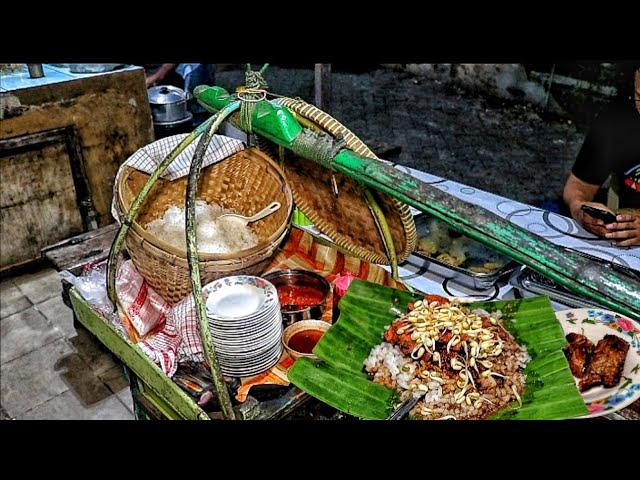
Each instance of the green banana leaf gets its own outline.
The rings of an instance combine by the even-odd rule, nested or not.
[[[321,360],[317,361],[306,358],[299,358],[288,372],[289,380],[305,392],[343,412],[364,419],[387,419],[398,400],[398,392],[371,381],[362,366],[373,347],[381,342],[385,326],[390,324],[401,313],[407,313],[407,304],[421,298],[421,296],[372,283],[355,280],[339,304],[341,314],[337,322],[326,332],[313,351]],[[482,308],[488,311],[501,310],[505,327],[521,345],[525,345],[531,358],[525,369],[527,380],[521,407],[515,402],[492,416],[496,419],[563,419],[586,415],[588,411],[576,386],[562,349],[566,344],[564,333],[552,309],[548,297],[540,296],[520,300],[471,303],[470,308]]]

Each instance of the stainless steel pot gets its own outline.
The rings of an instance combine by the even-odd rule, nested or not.
[[[313,272],[302,270],[279,270],[263,276],[277,288],[287,285],[309,286],[315,289],[323,294],[323,300],[318,304],[305,307],[299,307],[292,305],[287,306],[281,305],[281,311],[284,325],[287,326],[301,320],[321,319],[326,307],[327,302],[331,289],[329,283],[321,276]]]
[[[154,123],[160,123],[164,124],[173,122],[177,122],[188,117],[186,94],[182,89],[168,85],[154,86],[148,90],[148,95]]]

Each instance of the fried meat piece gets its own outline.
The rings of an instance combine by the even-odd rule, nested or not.
[[[593,353],[595,346],[588,338],[583,335],[575,333],[570,333],[565,337],[569,343],[564,349],[564,352],[569,364],[572,374],[578,378],[582,378],[589,363],[590,358]]]
[[[580,380],[579,385],[579,392],[583,392],[589,389],[602,384],[602,380],[601,376],[595,373],[587,371]]]
[[[595,386],[602,384],[604,387],[609,388],[616,386],[620,381],[627,353],[629,349],[629,344],[618,336],[612,335],[605,335],[596,346],[584,376],[580,383],[579,387],[580,391],[584,391]]]
[[[385,341],[393,345],[398,345],[401,350],[404,354],[410,354],[417,345],[416,341],[411,339],[411,334],[409,333],[398,334],[397,331],[401,328],[410,325],[405,321],[398,320],[393,322],[389,328],[385,331],[384,336]]]

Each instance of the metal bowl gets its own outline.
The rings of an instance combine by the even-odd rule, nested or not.
[[[291,357],[296,360],[302,357],[306,357],[316,360],[320,359],[315,354],[298,352],[289,346],[289,341],[295,334],[309,330],[320,331],[324,333],[332,326],[329,323],[321,320],[304,320],[291,325],[290,325],[283,331],[282,342],[285,348]]]
[[[306,320],[322,318],[331,289],[329,283],[324,278],[317,274],[309,271],[301,270],[281,270],[265,275],[264,278],[273,284],[277,288],[287,285],[295,285],[312,287],[323,293],[323,299],[320,303],[300,308],[293,306],[287,306],[281,305],[281,310],[284,324],[289,325],[301,320]]]

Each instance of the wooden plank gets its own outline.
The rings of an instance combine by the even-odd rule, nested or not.
[[[331,110],[332,89],[331,78],[331,64],[315,64],[314,73],[314,102],[317,107],[330,114]]]
[[[151,418],[159,420],[167,419],[170,420],[177,420],[181,419],[180,414],[173,408],[172,404],[168,402],[157,394],[151,389],[138,379],[137,380],[138,389],[135,394],[135,399],[143,406],[145,411]]]
[[[45,248],[42,251],[43,255],[51,262],[58,271],[64,270],[68,270],[77,275],[80,273],[79,269],[87,264],[104,260],[108,257],[109,251],[119,227],[118,223],[112,223],[111,225],[69,238],[58,243]]]
[[[3,185],[0,191],[0,219],[2,223],[0,234],[0,242],[3,246],[0,258],[0,269],[7,268],[18,263],[41,258],[41,249],[49,244],[83,231],[83,220],[79,210],[69,154],[64,141],[54,136],[54,140],[32,150],[11,150],[9,154],[0,158],[0,175]]]
[[[33,150],[35,145],[42,147],[56,143],[62,143],[64,140],[66,128],[58,128],[55,129],[22,135],[14,137],[0,139],[0,157],[4,157],[10,154],[20,153],[24,150]]]
[[[91,192],[91,188],[88,179],[79,136],[75,126],[65,127],[65,135],[64,139],[70,159],[73,178],[80,210],[82,215],[84,228],[85,231],[94,230],[98,228],[97,221],[97,213],[94,208]]]
[[[62,144],[66,149],[66,157],[59,160],[64,163],[67,156],[69,164],[77,201],[77,207],[81,214],[84,231],[97,228],[96,218],[97,214],[94,209],[92,199],[77,130],[73,125],[33,133],[0,139],[0,158],[5,157],[14,158],[20,155],[37,155],[36,150],[45,150],[55,144]],[[47,180],[43,174],[35,174],[30,176],[37,181]],[[12,186],[22,188],[25,193],[31,192],[31,185],[19,185]],[[10,169],[9,172],[15,175]]]

